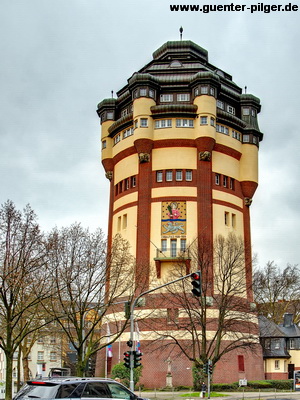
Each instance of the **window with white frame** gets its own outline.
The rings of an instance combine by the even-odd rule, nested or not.
[[[235,113],[235,108],[229,105],[227,105],[227,112],[234,115]]]
[[[229,135],[229,131],[228,127],[223,126],[225,125],[216,124],[216,131],[220,133],[222,133],[228,135]]]
[[[295,339],[294,338],[290,338],[289,341],[289,348],[291,349],[295,349]]]
[[[171,239],[171,257],[176,257],[177,255],[177,239]]]
[[[166,181],[172,181],[173,179],[173,171],[171,170],[167,170],[166,173]]]
[[[280,369],[280,360],[275,360],[275,369],[278,370]]]
[[[161,171],[157,171],[156,174],[156,181],[158,182],[162,182],[163,180],[163,172]]]
[[[131,187],[136,187],[136,176],[132,176],[131,179]]]
[[[232,137],[240,141],[241,140],[241,136],[240,132],[238,132],[234,130],[232,130]]]
[[[102,144],[102,149],[106,149],[106,144],[107,144],[105,139],[104,141],[103,139]]]
[[[228,177],[224,175],[223,178],[223,186],[226,187],[228,186]]]
[[[155,97],[155,93],[154,90],[150,89],[149,90],[149,97],[154,98]]]
[[[55,351],[51,351],[50,354],[50,361],[56,361],[57,359],[57,353]]]
[[[244,116],[246,116],[250,115],[250,109],[247,107],[243,107],[242,111]]]
[[[156,120],[155,123],[155,127],[156,129],[172,127],[172,120],[170,119],[166,119],[162,120]]]
[[[181,252],[187,251],[186,250],[186,239],[181,239],[180,242],[180,248]]]
[[[200,125],[207,125],[208,121],[208,117],[206,116],[201,116],[200,119]]]
[[[217,100],[217,104],[216,102],[217,107],[223,110],[224,108],[224,102],[223,102],[219,100]]]
[[[143,88],[141,88],[140,91],[140,96],[142,96],[142,97],[147,95],[147,89]]]
[[[183,94],[177,94],[177,101],[181,102],[185,101],[189,101],[190,99],[190,95],[189,93],[185,93]]]
[[[128,110],[126,109],[125,109],[121,111],[121,117],[123,117],[127,115],[128,114]]]
[[[211,126],[215,126],[215,118],[214,117],[210,117],[210,124]]]
[[[193,128],[194,126],[194,120],[186,119],[176,119],[176,127],[184,127]]]
[[[167,250],[167,239],[162,239],[161,242],[161,251],[164,252]]]
[[[215,96],[215,89],[212,87],[210,87],[210,94],[211,96]]]
[[[132,135],[133,135],[134,131],[132,126],[131,128],[129,128],[124,131],[123,132],[123,139],[124,139]]]
[[[120,142],[121,138],[121,135],[119,134],[115,136],[114,139],[114,145],[115,145]]]
[[[199,95],[199,90],[200,89],[196,88],[194,90],[194,95],[195,97]]]
[[[201,94],[208,94],[208,86],[201,86],[200,91]]]
[[[148,127],[148,119],[146,118],[141,118],[140,121],[140,127]]]
[[[107,119],[113,119],[114,117],[114,113],[112,112],[107,112]]]
[[[192,170],[186,170],[186,172],[185,177],[186,181],[192,181]]]
[[[220,174],[215,174],[215,183],[216,185],[220,185]]]
[[[173,94],[161,94],[160,97],[160,101],[163,102],[172,102],[173,100]]]
[[[244,135],[243,136],[243,143],[249,143],[250,141],[250,135],[246,134]]]
[[[182,181],[183,179],[183,174],[182,170],[176,170],[176,175],[175,173],[176,181]]]
[[[37,360],[39,361],[43,361],[44,359],[44,351],[38,351],[37,354]]]

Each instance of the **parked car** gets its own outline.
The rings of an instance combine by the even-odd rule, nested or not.
[[[34,380],[28,381],[16,395],[12,400],[35,399],[82,399],[80,400],[103,399],[142,400],[147,400],[140,398],[120,383],[110,379],[102,378],[81,378],[77,377],[59,378],[55,377],[44,380]]]

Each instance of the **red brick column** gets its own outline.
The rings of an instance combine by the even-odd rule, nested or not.
[[[258,185],[256,182],[246,181],[242,181],[241,184],[242,191],[244,198],[244,207],[243,211],[244,221],[244,234],[245,256],[246,283],[247,289],[247,297],[250,302],[253,302],[252,279],[252,260],[251,237],[250,212],[250,206],[255,192]]]
[[[198,152],[197,169],[197,200],[198,222],[198,246],[204,246],[205,256],[205,261],[207,270],[206,295],[208,296],[212,294],[213,286],[213,222],[212,209],[213,205],[212,200],[212,151],[214,147],[215,141],[213,138],[206,137],[196,138],[196,143]]]
[[[149,274],[150,252],[150,238],[151,216],[151,199],[152,177],[152,166],[151,153],[153,144],[151,139],[137,139],[134,144],[139,157],[138,189],[137,225],[137,239],[136,246],[137,244],[136,257],[136,283],[138,292],[148,290],[149,286]]]

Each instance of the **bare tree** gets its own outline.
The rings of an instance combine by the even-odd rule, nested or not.
[[[115,335],[105,340],[106,332],[102,325],[105,316],[109,310],[112,319],[113,304],[118,302],[118,298],[131,297],[131,291],[134,268],[133,259],[130,255],[128,242],[117,236],[113,242],[110,254],[107,254],[107,246],[100,228],[91,234],[88,229],[83,229],[80,224],[75,224],[67,228],[56,229],[51,232],[48,239],[48,268],[52,272],[56,295],[52,299],[51,307],[46,306],[51,319],[56,319],[69,342],[75,350],[77,355],[76,372],[78,376],[84,376],[89,359],[99,350],[116,339],[116,334],[120,329],[114,320],[110,322],[116,326],[112,329]],[[125,328],[125,324],[121,329]]]
[[[46,323],[40,316],[41,310],[41,301],[49,296],[49,286],[45,268],[46,256],[43,238],[34,212],[28,204],[23,211],[18,211],[12,201],[8,201],[0,208],[0,238],[1,242],[0,255],[0,345],[6,356],[6,392],[5,396],[7,400],[12,398],[12,388],[13,356],[25,338]]]
[[[203,365],[210,360],[214,366],[224,355],[236,349],[251,349],[257,346],[257,329],[253,321],[253,315],[250,303],[247,299],[247,287],[245,267],[245,249],[243,240],[230,233],[227,238],[220,236],[216,237],[213,248],[214,254],[213,271],[210,259],[211,248],[204,240],[199,244],[193,244],[189,249],[193,270],[202,272],[202,296],[196,299],[191,293],[191,281],[186,279],[179,284],[168,286],[168,293],[161,295],[162,304],[170,304],[172,310],[168,310],[168,331],[165,327],[165,322],[162,318],[161,326],[156,322],[158,338],[156,342],[157,346],[161,346],[162,339],[165,347],[170,347],[176,353],[184,354],[193,364],[199,375],[202,375]],[[176,276],[184,276],[186,272],[185,263],[174,267],[171,273],[172,279]]]
[[[300,321],[300,268],[296,265],[287,265],[284,269],[280,269],[274,262],[269,261],[263,269],[256,269],[253,276],[253,288],[259,314],[264,316],[278,324],[282,322],[284,313],[289,312],[294,313],[294,322],[297,323]]]

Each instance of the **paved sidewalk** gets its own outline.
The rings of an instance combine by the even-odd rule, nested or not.
[[[300,400],[300,392],[262,392],[256,391],[258,392],[219,392],[226,397],[212,397],[213,400],[242,400],[253,399],[257,400],[261,399],[266,400],[272,399],[277,400]],[[195,396],[193,392],[178,392],[176,391],[172,392],[154,391],[152,392],[137,392],[135,393],[143,398],[148,398],[152,400],[196,400],[194,399],[200,400],[202,397]],[[185,393],[184,397],[181,396]],[[205,398],[207,399],[207,393]]]

